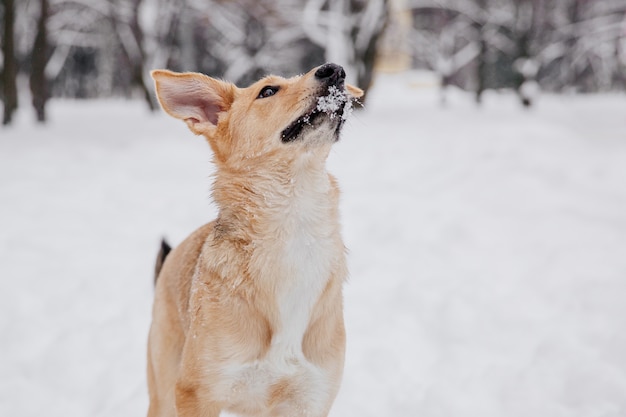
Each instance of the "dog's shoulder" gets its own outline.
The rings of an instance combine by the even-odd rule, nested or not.
[[[199,228],[189,235],[182,243],[172,250],[166,259],[163,268],[164,273],[169,269],[174,269],[185,272],[190,272],[192,276],[204,243],[214,231],[215,227],[215,220]]]
[[[177,304],[182,305],[188,305],[188,298],[192,280],[205,242],[213,234],[215,227],[215,222],[213,221],[197,229],[169,253],[165,259],[156,283],[157,287],[157,293],[168,293],[182,299],[177,300]]]

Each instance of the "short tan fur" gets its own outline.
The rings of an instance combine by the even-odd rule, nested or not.
[[[158,273],[148,348],[149,417],[217,417],[223,410],[243,416],[276,417],[326,417],[338,390],[343,370],[345,342],[341,288],[347,274],[344,245],[341,237],[338,208],[339,191],[336,180],[326,171],[325,163],[331,147],[337,139],[344,120],[342,113],[352,99],[362,96],[362,90],[344,84],[345,73],[338,65],[326,64],[303,75],[287,79],[271,75],[244,89],[198,73],[178,73],[162,70],[152,72],[160,105],[168,114],[185,122],[193,133],[204,136],[212,148],[216,168],[212,196],[219,210],[217,219],[195,231],[168,255]],[[340,91],[340,111],[321,111],[316,103],[334,89]]]

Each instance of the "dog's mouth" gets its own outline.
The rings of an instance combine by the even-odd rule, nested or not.
[[[314,128],[319,126],[326,121],[337,125],[332,129],[334,141],[338,140],[340,131],[346,119],[352,112],[352,98],[343,88],[343,83],[339,86],[333,85],[328,86],[325,90],[325,94],[319,96],[313,103],[309,110],[293,122],[281,132],[281,140],[285,143],[297,140],[307,128]]]

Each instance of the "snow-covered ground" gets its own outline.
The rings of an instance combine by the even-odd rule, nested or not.
[[[365,111],[355,112],[328,163],[343,187],[342,214],[352,276],[345,287],[348,346],[344,382],[331,416],[458,417],[626,417],[626,95],[542,97],[531,111],[523,111],[512,94],[487,94],[483,108],[475,108],[470,95],[451,90],[446,108],[439,105],[436,91],[424,87],[412,74],[379,77]],[[162,234],[175,243],[216,214],[208,196],[211,170],[209,147],[189,133],[183,124],[161,114],[149,115],[140,101],[53,102],[46,127],[33,126],[27,110],[20,112],[16,126],[0,130],[0,416],[95,417],[144,416],[147,405],[144,370],[146,337],[150,318],[153,260]]]

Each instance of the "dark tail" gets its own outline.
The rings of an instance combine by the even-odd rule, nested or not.
[[[156,285],[159,275],[166,258],[172,249],[170,245],[163,239],[162,239],[159,251],[157,257],[155,267],[154,284]]]

